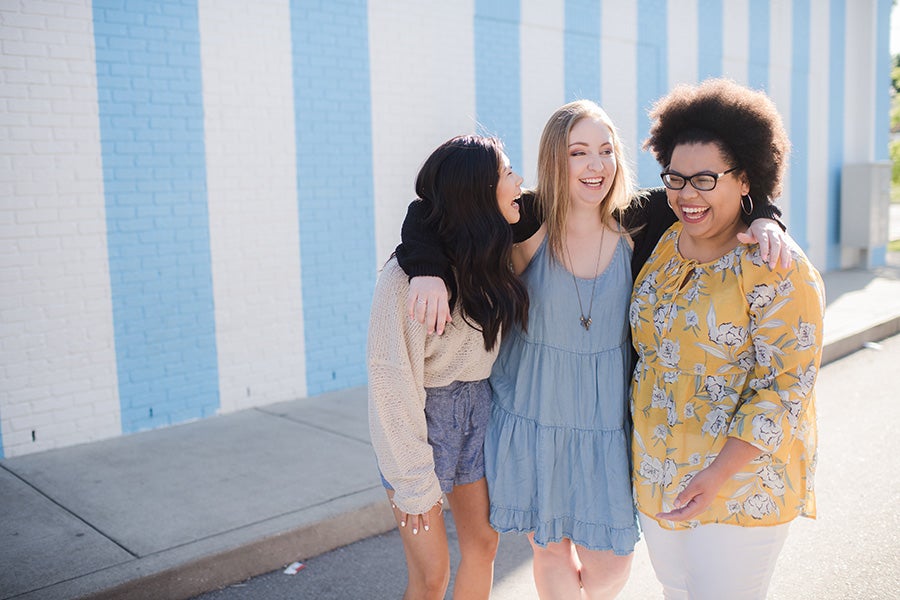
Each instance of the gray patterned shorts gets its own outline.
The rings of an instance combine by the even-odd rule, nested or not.
[[[445,493],[452,491],[453,487],[475,482],[485,476],[483,448],[486,428],[490,413],[492,391],[488,379],[471,382],[454,382],[447,386],[435,388],[426,388],[425,416],[427,425],[428,441],[432,448],[436,474],[440,483],[441,490]],[[393,489],[383,476],[381,481],[386,489]]]

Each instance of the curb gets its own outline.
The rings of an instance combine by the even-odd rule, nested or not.
[[[85,600],[118,600],[124,598],[131,600],[186,599],[285,567],[285,557],[298,556],[307,559],[365,538],[387,532],[395,526],[394,518],[383,500],[323,521],[248,543],[225,551],[199,558],[191,562],[141,577],[109,589],[85,596]]]
[[[184,600],[212,591],[282,568],[296,557],[305,560],[360,540],[387,532],[395,527],[394,517],[384,498],[383,489],[379,486],[344,496],[321,505],[255,525],[246,526],[230,532],[108,567],[95,572],[15,596],[17,600],[160,600]]]
[[[829,342],[824,345],[821,366],[822,366],[848,355],[862,348],[866,343],[875,342],[900,333],[900,315],[898,315],[854,333]]]

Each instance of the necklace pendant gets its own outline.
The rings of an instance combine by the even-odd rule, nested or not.
[[[581,316],[581,325],[586,329],[584,330],[589,330],[592,323],[592,319],[589,317],[585,318],[584,316]]]

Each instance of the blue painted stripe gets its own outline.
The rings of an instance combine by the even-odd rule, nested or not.
[[[520,56],[520,6],[518,0],[476,0],[474,17],[475,53],[476,110],[480,133],[488,135],[496,135],[502,139],[511,162],[514,166],[523,164],[522,135]]]
[[[792,40],[791,115],[790,136],[792,145],[790,195],[790,234],[805,251],[809,246],[807,215],[808,199],[809,157],[808,149],[809,131],[809,94],[810,48],[810,0],[793,0],[792,9]]]
[[[564,37],[565,59],[565,100],[590,99],[601,104],[601,3],[593,0],[565,0],[565,33]]]
[[[723,31],[723,9],[722,0],[699,0],[697,8],[698,30],[698,80],[702,80],[721,76],[724,50]]]
[[[892,0],[878,0],[876,20],[876,66],[874,128],[874,156],[876,160],[889,160],[890,96],[892,63],[889,45],[890,37],[890,21],[892,6]]]
[[[840,268],[840,209],[841,173],[844,156],[845,69],[846,21],[846,0],[831,0],[829,22],[830,31],[829,72],[828,163],[827,218],[826,233],[826,268],[830,270]]]
[[[638,125],[638,146],[648,137],[650,123],[646,113],[655,101],[666,93],[668,86],[667,57],[667,0],[639,0],[638,9],[637,84],[637,101],[639,106]],[[660,166],[649,152],[641,151],[638,157],[637,163],[639,184],[644,187],[662,185],[659,178]]]
[[[122,428],[125,433],[214,415],[219,406],[217,359],[208,221],[198,10],[195,0],[147,0],[124,3],[117,0],[96,0],[93,4],[94,31],[110,276]]]
[[[368,320],[375,277],[373,262],[375,252],[371,106],[366,0],[294,0],[290,1],[292,41],[300,247],[307,390],[312,395],[366,383],[365,354]]]
[[[770,0],[754,0],[749,3],[748,23],[749,45],[748,84],[752,89],[768,90],[769,82],[770,54]]]

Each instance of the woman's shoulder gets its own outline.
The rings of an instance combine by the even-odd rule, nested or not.
[[[375,290],[375,298],[383,300],[386,295],[398,295],[403,294],[404,299],[409,286],[409,277],[400,266],[397,260],[396,256],[392,255],[384,265],[378,275]]]
[[[678,238],[680,230],[680,223],[676,223],[663,231],[651,252],[647,262],[651,262],[668,261],[674,258],[684,260],[678,252]]]
[[[802,251],[792,251],[792,258],[791,265],[786,268],[779,264],[774,268],[769,267],[768,263],[762,258],[758,244],[745,245],[740,257],[740,275],[746,290],[763,289],[771,288],[781,294],[811,294],[819,296],[824,304],[824,286],[821,276],[818,271],[809,259]]]

